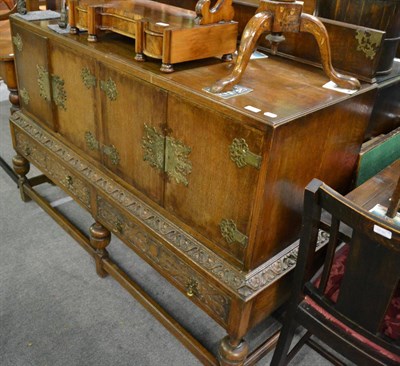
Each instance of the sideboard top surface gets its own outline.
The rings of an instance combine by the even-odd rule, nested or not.
[[[113,67],[143,80],[213,109],[228,114],[237,119],[249,123],[252,127],[264,130],[269,127],[276,127],[298,118],[343,101],[354,96],[323,88],[323,85],[329,81],[323,71],[315,67],[274,56],[250,61],[240,84],[245,87],[253,89],[250,93],[226,99],[202,90],[210,86],[217,80],[229,74],[233,63],[224,63],[215,58],[177,64],[173,73],[164,75],[159,69],[160,61],[150,59],[146,62],[138,62],[134,60],[134,40],[117,34],[105,33],[100,36],[98,42],[94,43],[88,42],[86,32],[79,35],[60,35],[49,29],[48,25],[56,21],[40,21],[28,22],[15,15],[12,20],[17,23],[52,40],[59,40],[65,47],[69,47],[78,52],[83,52]],[[356,94],[364,93],[376,87],[376,84],[364,84]],[[248,106],[258,109],[259,113],[248,110]]]

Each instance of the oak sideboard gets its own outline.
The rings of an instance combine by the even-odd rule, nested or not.
[[[13,15],[11,23],[21,108],[10,117],[13,142],[17,154],[13,161],[23,199],[33,198],[93,256],[99,276],[112,275],[171,331],[206,365],[238,365],[254,363],[261,351],[249,354],[246,334],[285,302],[290,291],[290,274],[296,260],[304,187],[315,176],[344,194],[350,187],[372,108],[376,90],[376,84],[363,84],[360,90],[351,95],[322,87],[329,81],[321,69],[276,57],[251,60],[241,81],[241,93],[227,98],[207,92],[207,88],[230,72],[231,63],[215,58],[176,64],[172,74],[161,73],[159,60],[135,61],[134,41],[119,34],[104,32],[95,43],[88,42],[85,34],[57,34],[47,27],[57,21],[27,21]],[[221,341],[218,356],[212,355],[179,325],[122,271],[107,252],[111,234],[118,237],[166,279],[226,330],[227,336]],[[61,188],[93,216],[94,222],[86,237],[74,229],[72,224],[44,202],[26,177],[30,162],[41,170],[46,178]]]

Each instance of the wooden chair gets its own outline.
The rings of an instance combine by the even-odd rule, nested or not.
[[[344,365],[343,361],[326,350],[320,342],[316,342],[313,335],[349,360],[358,365],[400,365],[400,227],[391,220],[375,216],[359,207],[320,181],[315,179],[305,189],[303,225],[296,268],[293,292],[279,340],[271,364],[274,366],[287,364],[302,346],[306,343],[336,365]],[[333,216],[329,230],[330,238],[326,248],[324,267],[315,273],[311,270],[314,261],[318,230],[321,226],[321,213],[324,209]],[[300,323],[307,331],[288,355],[295,330]],[[398,209],[399,195],[393,205]],[[344,237],[347,243],[337,245]],[[349,233],[345,237],[341,232]]]

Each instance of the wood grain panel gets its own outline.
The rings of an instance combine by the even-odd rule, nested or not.
[[[170,135],[192,149],[189,158],[192,164],[192,171],[188,178],[189,183],[187,187],[171,181],[166,185],[165,207],[185,222],[229,253],[239,261],[243,261],[245,250],[243,246],[236,242],[228,244],[222,236],[220,230],[220,223],[222,219],[230,219],[234,221],[241,232],[248,236],[252,207],[259,174],[259,170],[250,166],[239,168],[230,158],[229,148],[234,138],[244,138],[253,153],[260,155],[263,141],[263,136],[261,132],[249,128],[228,117],[206,108],[203,108],[175,95],[170,95],[168,106],[168,124],[170,131]]]
[[[90,149],[85,140],[85,135],[88,131],[99,140],[99,132],[96,123],[98,118],[96,106],[96,98],[98,86],[98,80],[91,86],[86,86],[83,81],[81,73],[85,70],[95,78],[96,74],[95,62],[90,57],[84,58],[73,50],[63,47],[58,44],[52,44],[52,50],[50,57],[53,73],[59,76],[64,82],[64,88],[66,92],[66,97],[65,108],[57,108],[58,122],[59,133],[74,145],[87,153],[97,160],[100,160],[100,154],[98,149]]]
[[[49,127],[54,130],[56,129],[56,122],[53,117],[51,97],[46,100],[41,95],[38,79],[38,66],[49,72],[48,51],[48,40],[47,38],[25,30],[14,24],[12,26],[12,36],[20,38],[22,46],[19,50],[14,43],[14,53],[16,61],[16,66],[18,78],[19,94],[26,92],[30,99],[20,98],[21,109],[25,112],[32,116],[39,122]],[[50,72],[46,82],[50,84]]]
[[[114,146],[119,154],[120,160],[118,164],[114,164],[104,155],[104,161],[105,165],[135,187],[147,195],[156,202],[161,204],[163,199],[163,173],[150,166],[148,162],[144,161],[144,155],[142,145],[142,139],[145,133],[144,128],[145,124],[149,126],[155,126],[159,131],[165,127],[166,117],[166,103],[167,93],[163,90],[135,78],[106,67],[101,67],[99,82],[112,80],[116,84],[117,95],[115,100],[110,100],[102,90],[101,99],[103,122],[103,130],[104,136],[102,141],[105,146]]]

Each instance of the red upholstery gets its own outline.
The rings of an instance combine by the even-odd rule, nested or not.
[[[349,247],[346,243],[336,254],[326,289],[325,294],[334,302],[336,302],[339,294],[341,281],[344,274],[346,261],[349,251]],[[400,339],[400,286],[398,286],[386,314],[384,320],[383,333],[394,340]],[[315,284],[318,285],[319,281]]]

